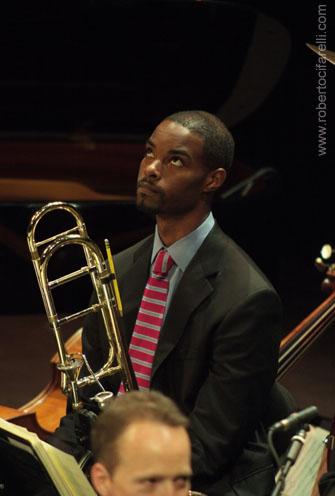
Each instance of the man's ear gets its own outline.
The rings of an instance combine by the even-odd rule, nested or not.
[[[112,496],[111,482],[109,473],[105,466],[101,463],[97,462],[92,465],[91,470],[91,481],[95,489],[100,496]]]
[[[205,184],[203,190],[204,193],[210,193],[214,192],[220,188],[223,184],[226,178],[227,174],[225,169],[221,168],[217,168],[217,169],[209,171],[206,178]]]

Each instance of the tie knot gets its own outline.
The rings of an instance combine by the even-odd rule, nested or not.
[[[168,273],[171,268],[174,264],[174,261],[167,251],[165,249],[161,249],[158,253],[154,262],[153,269],[153,273],[159,277],[165,277]]]

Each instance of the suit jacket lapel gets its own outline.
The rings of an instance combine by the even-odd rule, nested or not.
[[[218,272],[218,257],[222,258],[222,243],[218,242],[219,237],[222,241],[222,231],[216,225],[204,242],[186,270],[178,286],[171,302],[170,306],[161,334],[154,360],[152,374],[154,374],[163,361],[176,345],[184,331],[188,320],[192,313],[213,290],[213,288],[208,277]]]
[[[212,291],[212,287],[208,282],[200,266],[194,266],[191,270],[187,270],[184,275],[178,286],[171,302],[170,306],[161,334],[154,359],[152,374],[154,374],[163,361],[176,345],[184,331],[188,320],[194,310]]]

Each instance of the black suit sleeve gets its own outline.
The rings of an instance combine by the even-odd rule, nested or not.
[[[218,325],[213,333],[209,373],[199,392],[194,410],[190,416],[193,459],[193,468],[195,476],[195,488],[198,481],[217,477],[223,474],[241,453],[262,415],[268,394],[276,375],[281,325],[281,307],[279,299],[273,290],[260,290],[233,308]]]

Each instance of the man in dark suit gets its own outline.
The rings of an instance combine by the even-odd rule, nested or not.
[[[257,439],[258,429],[265,411],[269,393],[276,376],[278,350],[281,331],[281,305],[277,294],[267,279],[250,259],[217,225],[211,212],[211,202],[214,194],[223,184],[232,164],[234,144],[231,134],[220,120],[207,112],[187,111],[171,115],[158,125],[148,140],[139,171],[137,187],[137,207],[157,218],[155,234],[115,256],[116,272],[123,304],[126,342],[130,343],[146,283],[157,254],[163,246],[173,259],[174,264],[168,275],[169,283],[166,307],[148,381],[150,388],[162,392],[174,400],[190,420],[190,432],[192,444],[193,487],[211,496],[250,495],[265,496],[271,492],[274,470],[265,445]],[[107,345],[102,323],[99,316],[88,317],[83,334],[83,349],[92,368],[96,371],[106,361]],[[113,378],[104,380],[104,385],[115,392],[119,391],[120,381]]]
[[[148,140],[138,175],[137,192],[137,207],[156,217],[156,228],[154,234],[117,255],[114,260],[124,310],[123,327],[140,388],[158,390],[173,399],[190,420],[190,432],[192,447],[193,488],[214,496],[264,496],[270,494],[274,480],[274,469],[266,444],[260,439],[262,420],[265,416],[270,392],[276,376],[278,352],[281,330],[281,305],[277,294],[267,279],[250,259],[217,225],[211,212],[212,197],[223,184],[232,164],[234,144],[231,134],[220,120],[207,112],[189,111],[171,115],[158,125]],[[138,353],[148,353],[136,343],[144,314],[158,318],[155,312],[142,310],[141,300],[149,277],[163,248],[173,262],[167,276],[167,289],[160,289],[167,297],[159,316],[160,324],[150,324],[157,334],[156,342],[150,350],[152,362],[138,359]],[[106,361],[109,348],[100,314],[92,314],[86,320],[83,333],[83,350],[93,370],[98,370]],[[68,415],[50,442],[80,457],[77,439],[71,436],[71,419]],[[114,377],[101,380],[105,388],[119,394],[121,380]],[[153,342],[152,336],[141,336],[142,341]],[[89,396],[98,391],[93,387],[85,393]]]

